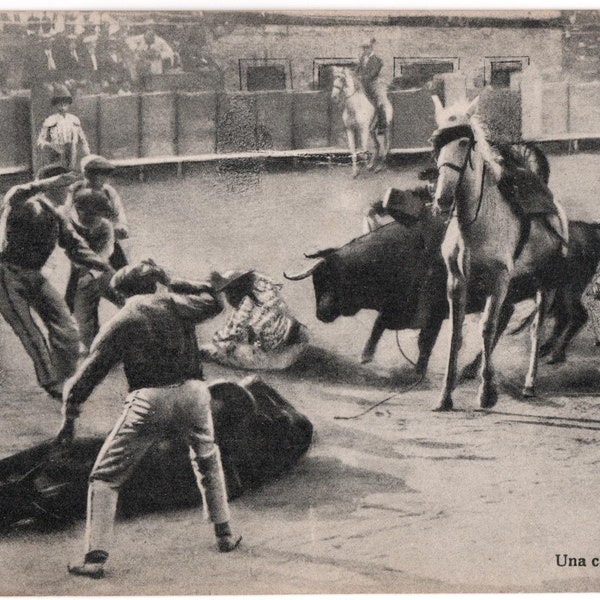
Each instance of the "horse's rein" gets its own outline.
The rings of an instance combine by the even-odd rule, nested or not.
[[[336,79],[344,80],[344,84],[340,85],[336,85],[335,82],[332,86],[332,89],[335,89],[342,93],[343,93],[346,98],[349,98],[355,94],[358,90],[356,89],[350,94],[349,94],[345,91],[347,87],[346,85],[346,81],[344,76],[340,76]]]
[[[466,171],[467,165],[473,170],[472,157],[472,153],[476,143],[471,128],[467,126],[454,126],[442,131],[433,136],[434,144],[434,152],[440,153],[441,149],[450,143],[465,138],[469,139],[469,145],[465,159],[462,166],[447,161],[438,166],[438,169],[445,167],[459,173],[459,177],[454,194],[455,199],[450,209],[450,218],[455,214],[456,204],[456,191],[461,185]],[[468,226],[474,224],[478,217],[482,205],[486,170],[486,164],[484,161],[482,172],[480,191],[477,207],[473,218],[470,222],[462,224]]]

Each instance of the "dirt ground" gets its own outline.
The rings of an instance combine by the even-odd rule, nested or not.
[[[83,522],[52,534],[18,530],[0,538],[0,595],[119,595],[464,592],[600,592],[600,525],[598,517],[600,416],[598,405],[600,352],[588,327],[572,343],[567,364],[540,367],[537,398],[522,400],[519,394],[527,363],[528,334],[502,338],[495,356],[501,388],[500,402],[493,411],[480,411],[476,405],[476,382],[458,388],[453,412],[432,413],[441,386],[448,338],[446,324],[435,348],[428,377],[419,386],[403,394],[417,379],[398,351],[395,334],[386,332],[372,365],[360,366],[358,358],[375,316],[370,311],[326,325],[316,320],[311,282],[285,282],[284,293],[293,311],[311,330],[312,348],[289,373],[263,377],[312,420],[316,432],[310,452],[290,473],[232,502],[233,524],[245,537],[239,552],[220,556],[213,547],[212,529],[197,510],[183,510],[119,520],[107,579],[96,581],[69,577],[65,566],[82,552]],[[213,268],[255,267],[277,278],[304,265],[303,252],[339,244],[360,233],[364,209],[389,186],[414,186],[420,163],[410,163],[352,181],[349,167],[316,165],[306,169],[239,174],[208,167],[188,170],[181,180],[169,169],[155,170],[145,182],[117,180],[127,206],[132,231],[131,258],[151,257],[184,275],[203,276]],[[0,323],[0,379],[4,414],[0,424],[0,458],[54,436],[60,424],[59,406],[37,389],[30,361],[7,324]],[[571,217],[600,221],[597,190],[600,179],[600,154],[551,155],[551,186]],[[93,393],[80,419],[79,433],[105,433],[110,427],[127,388],[121,371],[116,371]],[[477,349],[477,319],[470,316],[461,363],[472,357]],[[58,253],[49,264],[49,276],[61,287],[65,282],[66,260]],[[404,331],[398,337],[405,354],[416,356],[416,332]],[[244,374],[206,365],[207,377],[240,377]],[[565,556],[585,559],[586,566],[561,566]],[[205,338],[220,322],[203,325],[199,335]],[[387,397],[386,403],[360,417],[351,418]],[[528,314],[530,303],[519,305],[516,318]],[[103,305],[103,319],[114,309]]]

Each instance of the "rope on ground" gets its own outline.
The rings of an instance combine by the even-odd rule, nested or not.
[[[399,336],[399,332],[400,331],[396,330],[396,343],[399,350],[401,354],[407,362],[409,362],[412,366],[416,367],[416,363],[411,360],[404,352],[400,344]]]
[[[421,374],[416,382],[413,383],[405,389],[402,390],[377,402],[362,412],[352,416],[334,416],[334,419],[339,420],[347,420],[356,419],[366,414],[377,407],[382,405],[386,402],[400,395],[408,392],[415,388],[422,382],[424,378],[424,374]]]
[[[416,382],[412,384],[405,389],[398,392],[377,402],[361,413],[349,417],[341,416],[334,416],[334,419],[341,420],[346,420],[355,419],[360,417],[388,401],[401,394],[407,393],[419,385],[424,380],[424,374],[421,374]],[[411,360],[404,352],[400,344],[399,335],[399,331],[396,329],[396,343],[399,350],[404,359],[414,367],[416,367],[416,363]]]

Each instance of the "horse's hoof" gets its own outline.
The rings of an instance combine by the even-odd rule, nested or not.
[[[558,354],[553,354],[548,358],[547,363],[548,364],[555,364],[564,363],[566,360],[566,355],[563,353],[556,353]]]
[[[535,391],[533,386],[525,386],[522,391],[522,397],[527,398],[531,398],[536,396]]]
[[[439,405],[432,409],[433,412],[444,412],[451,411],[453,408],[453,403],[452,399],[446,399],[442,401],[441,401]]]
[[[480,407],[484,409],[489,409],[494,407],[497,403],[498,399],[498,395],[496,391],[491,391],[487,393],[480,396]]]
[[[373,361],[373,355],[363,355],[360,360],[360,364],[367,364]]]
[[[374,169],[374,173],[378,173],[383,171],[386,169],[385,165],[379,164]]]

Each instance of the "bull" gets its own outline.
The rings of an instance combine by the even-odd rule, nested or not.
[[[329,248],[306,256],[312,263],[303,272],[292,275],[284,273],[285,278],[298,281],[312,276],[316,305],[316,316],[321,322],[329,323],[341,316],[352,316],[362,309],[372,309],[378,313],[368,340],[361,355],[362,364],[371,361],[384,330],[419,329],[418,343],[419,355],[415,367],[418,374],[425,375],[432,350],[443,322],[449,316],[446,292],[446,272],[440,249],[445,225],[441,218],[431,214],[423,201],[422,212],[409,222],[401,218],[353,240],[339,248]],[[582,293],[591,280],[600,259],[600,225],[574,221],[569,225],[569,249],[565,258],[550,265],[541,265],[536,277],[516,279],[511,286],[499,321],[498,338],[505,329],[514,311],[514,304],[535,297],[538,277],[542,277],[557,291],[549,313],[556,319],[552,334],[541,350],[551,363],[565,361],[567,345],[588,319],[587,313],[581,302]],[[473,272],[469,281],[467,311],[471,313],[483,311],[486,295],[486,281],[482,274]],[[463,372],[463,377],[475,377],[480,361],[479,355]]]
[[[209,385],[216,440],[220,448],[229,499],[234,499],[265,482],[286,472],[307,452],[312,440],[312,424],[273,388],[255,376],[239,382],[215,382]],[[6,530],[19,523],[45,527],[57,527],[85,515],[88,477],[104,439],[99,437],[75,438],[69,446],[59,446],[52,440],[0,460],[0,530]],[[119,514],[128,516],[150,511],[196,506],[201,500],[185,439],[166,438],[151,448],[120,492]]]

